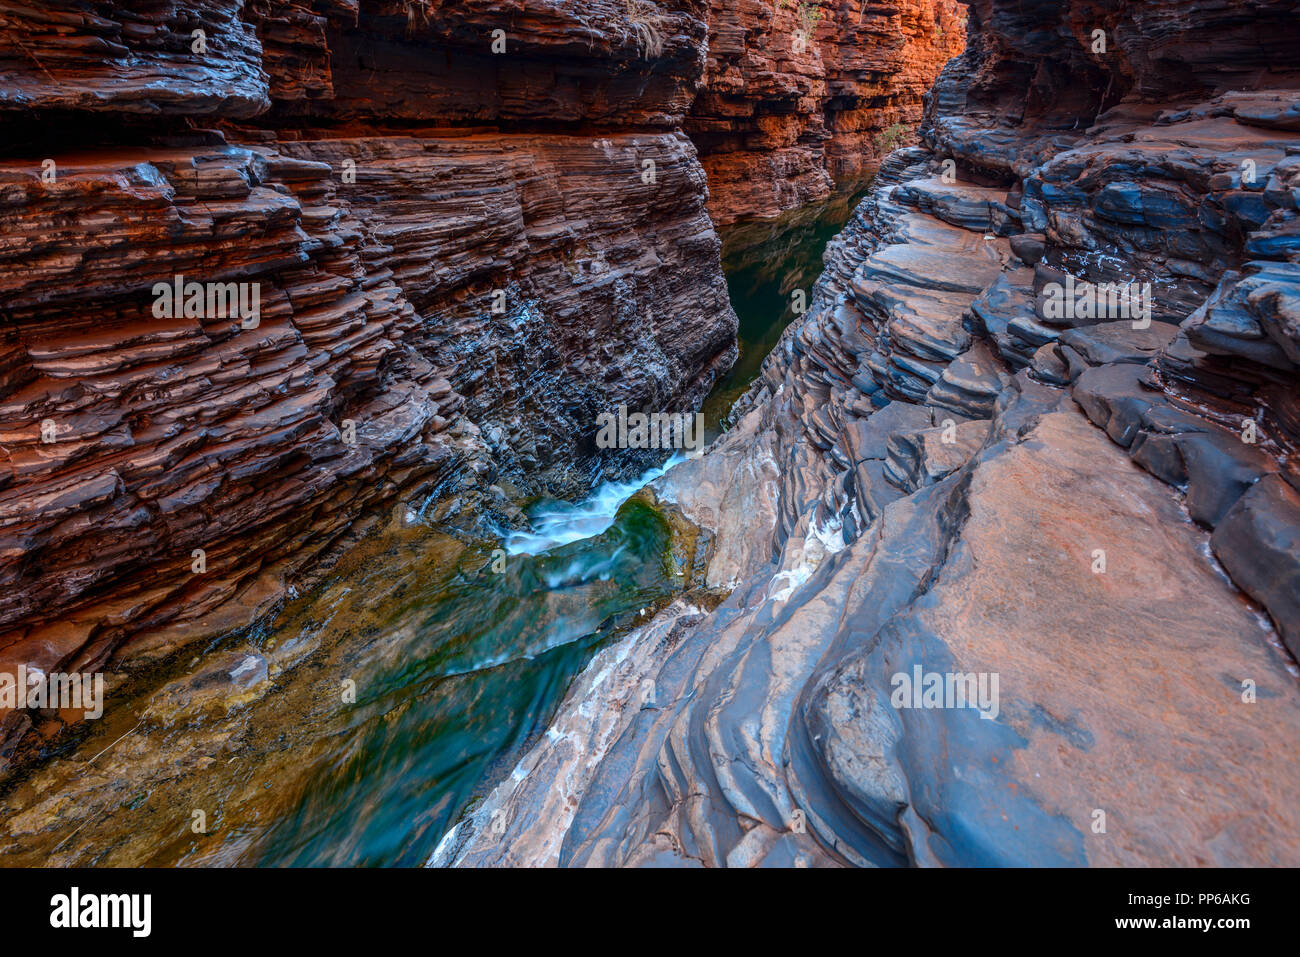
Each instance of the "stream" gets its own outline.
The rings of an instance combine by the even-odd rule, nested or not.
[[[632,495],[675,463],[672,459],[638,478],[603,484],[581,502],[536,501],[526,509],[532,528],[471,546],[429,527],[404,530],[352,565],[354,570],[289,603],[262,627],[198,654],[184,672],[127,714],[106,719],[72,746],[12,784],[0,798],[5,860],[16,864],[356,866],[420,865],[456,820],[506,774],[549,724],[570,683],[598,649],[647,618],[687,585],[670,556],[671,532],[664,518]],[[737,226],[725,234],[723,265],[739,323],[740,360],[704,404],[707,438],[716,438],[728,407],[745,391],[793,315],[790,293],[817,280],[825,243],[841,229],[867,186],[862,184],[774,221]],[[269,678],[233,711],[204,711],[204,689],[264,662]]]

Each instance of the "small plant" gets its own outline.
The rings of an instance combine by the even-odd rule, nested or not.
[[[637,40],[643,58],[648,60],[660,56],[664,49],[664,16],[652,0],[625,0],[625,18]]]
[[[777,0],[775,6],[777,10],[789,7],[794,7],[801,24],[800,31],[806,36],[810,38],[815,34],[816,28],[822,16],[823,12],[821,5],[822,0],[807,0],[796,4],[795,0]]]
[[[803,2],[799,4],[797,12],[803,25],[803,31],[807,37],[812,38],[815,34],[817,25],[821,18],[822,12],[820,5],[820,0],[811,0],[811,2]]]
[[[432,0],[404,0],[404,5],[407,21],[407,28],[408,34],[428,23],[433,5]]]
[[[817,26],[823,14],[821,4],[822,0],[808,0],[796,3],[796,0],[775,0],[773,8],[774,14],[784,8],[791,8],[795,10],[798,23],[793,32],[794,40],[793,50],[797,54],[801,54],[815,43]]]
[[[875,137],[874,142],[877,153],[882,156],[892,152],[902,146],[910,136],[911,130],[907,123],[896,123],[883,130]]]

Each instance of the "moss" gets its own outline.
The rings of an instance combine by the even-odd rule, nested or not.
[[[684,590],[690,591],[702,588],[709,563],[712,559],[714,540],[713,533],[696,525],[687,518],[676,505],[660,500],[648,486],[637,492],[629,501],[638,503],[653,510],[665,524],[670,536],[668,552],[669,570],[672,577],[680,581]]]

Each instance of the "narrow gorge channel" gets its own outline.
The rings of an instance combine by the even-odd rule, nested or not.
[[[654,507],[632,496],[683,457],[679,451],[641,475],[607,481],[576,503],[544,497],[525,504],[527,520],[493,538],[433,534],[416,515],[407,515],[345,563],[350,570],[291,603],[250,632],[227,637],[166,676],[151,674],[140,683],[146,690],[123,708],[139,722],[107,722],[6,791],[0,813],[5,832],[24,839],[13,863],[132,866],[213,865],[324,866],[421,865],[460,814],[500,781],[547,727],[573,678],[585,668],[593,653],[691,587],[695,557]],[[718,437],[727,408],[751,385],[782,331],[795,317],[792,292],[808,293],[820,274],[825,245],[846,222],[869,180],[767,221],[748,221],[722,230],[722,264],[739,322],[739,360],[703,404],[708,440]],[[212,808],[209,835],[174,835],[174,807]],[[74,806],[82,828],[70,840],[43,815],[66,816]]]

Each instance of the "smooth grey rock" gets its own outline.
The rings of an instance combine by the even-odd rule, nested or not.
[[[1210,540],[1214,552],[1237,584],[1267,609],[1292,654],[1300,658],[1300,495],[1277,474],[1266,476],[1238,500],[1220,522]]]

